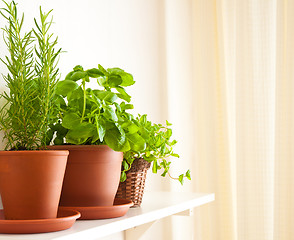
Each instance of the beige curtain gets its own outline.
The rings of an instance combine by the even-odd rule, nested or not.
[[[294,79],[294,1],[254,0],[205,0],[183,1],[168,0],[166,4],[167,77],[168,91],[169,117],[176,126],[176,135],[185,139],[179,149],[181,157],[192,166],[193,184],[181,191],[215,192],[217,201],[196,210],[194,225],[194,239],[201,240],[294,240],[293,222],[294,218],[294,179],[293,174],[294,166],[292,162],[294,133],[294,99],[293,95]],[[173,239],[189,239],[187,224],[184,219],[174,219],[171,224],[173,231]],[[179,190],[178,186],[172,185],[171,190]],[[179,19],[187,24],[178,24]]]

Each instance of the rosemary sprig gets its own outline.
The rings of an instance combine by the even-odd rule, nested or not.
[[[26,33],[22,34],[22,30],[24,19],[24,13],[20,19],[18,17],[17,4],[13,1],[8,3],[3,0],[5,7],[1,9],[1,15],[7,20],[7,25],[3,28],[4,34],[4,41],[10,54],[1,60],[6,66],[8,70],[8,75],[2,75],[10,92],[0,93],[0,97],[5,99],[5,104],[0,110],[0,130],[4,130],[4,139],[7,141],[5,149],[22,150],[20,149],[32,150],[45,146],[46,133],[51,120],[54,119],[54,112],[52,108],[56,84],[59,76],[57,67],[58,59],[61,49],[56,51],[54,48],[57,43],[57,38],[51,41],[53,35],[48,33],[53,20],[46,21],[51,11],[43,14],[40,7],[40,25],[35,18],[35,23],[37,30],[33,29]]]
[[[53,22],[53,17],[51,17],[50,21],[47,21],[48,17],[52,11],[51,9],[48,13],[43,12],[40,6],[40,18],[41,22],[39,25],[36,19],[34,19],[35,25],[37,30],[33,29],[34,34],[37,40],[37,45],[35,48],[35,53],[37,57],[35,64],[35,70],[37,77],[37,85],[39,89],[39,101],[42,111],[41,117],[43,117],[41,120],[43,124],[42,135],[40,140],[42,145],[45,146],[47,141],[47,133],[49,124],[53,123],[56,119],[56,115],[54,112],[54,100],[56,85],[60,77],[59,70],[57,66],[61,49],[55,50],[55,46],[57,45],[58,41],[57,37],[52,41],[53,35],[48,33],[51,26]]]

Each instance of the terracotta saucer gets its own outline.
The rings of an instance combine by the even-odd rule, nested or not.
[[[115,199],[114,201],[114,205],[112,206],[99,206],[79,207],[59,207],[62,209],[73,209],[81,213],[81,218],[80,216],[79,220],[89,220],[104,219],[120,217],[126,214],[128,210],[132,205],[133,207],[133,202],[129,200],[121,199]]]
[[[58,209],[58,217],[53,219],[45,219],[23,220],[5,220],[4,215],[3,208],[0,211],[0,233],[26,234],[33,233],[38,233],[53,232],[67,229],[71,227],[74,223],[81,215],[80,213],[72,209]]]

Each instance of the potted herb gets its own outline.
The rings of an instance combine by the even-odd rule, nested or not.
[[[166,126],[159,124],[155,124],[147,120],[147,115],[139,116],[125,124],[131,126],[144,140],[146,144],[145,148],[140,150],[132,149],[124,153],[124,160],[122,166],[121,182],[116,196],[120,198],[133,200],[134,206],[140,206],[144,191],[145,182],[147,171],[152,163],[152,172],[156,174],[159,170],[163,170],[161,176],[165,177],[167,175],[171,178],[179,181],[182,185],[185,177],[191,181],[190,170],[176,178],[171,176],[169,172],[171,161],[167,160],[171,157],[179,157],[179,154],[174,153],[173,148],[177,141],[175,140],[171,140],[172,134],[171,124],[166,120]]]
[[[119,182],[120,175],[121,181],[125,181],[132,165],[136,166],[138,162],[150,165],[153,161],[153,172],[164,169],[162,176],[169,175],[170,162],[165,159],[170,156],[177,157],[172,148],[176,141],[170,141],[172,130],[159,124],[153,124],[147,120],[146,115],[135,118],[128,110],[134,108],[130,103],[131,97],[125,92],[125,87],[134,84],[132,75],[119,68],[111,68],[106,70],[99,64],[97,68],[84,70],[81,66],[77,66],[66,76],[65,80],[58,83],[57,90],[59,97],[58,109],[60,113],[58,122],[51,126],[50,136],[52,137],[56,134],[53,149],[68,149],[70,153],[61,196],[61,206],[83,206],[112,205]],[[178,180],[182,183],[185,177],[190,178],[190,170],[179,176]],[[105,165],[114,162],[114,154],[119,159],[115,168]],[[99,89],[87,88],[87,83],[96,83]],[[111,187],[105,184],[111,182]],[[123,166],[120,174],[121,165]]]
[[[6,7],[1,10],[2,16],[8,21],[4,29],[5,42],[10,54],[2,60],[8,70],[8,74],[3,76],[9,91],[0,94],[5,103],[0,110],[0,128],[4,133],[4,138],[6,142],[6,151],[0,151],[0,190],[6,219],[25,219],[56,218],[63,178],[67,159],[68,151],[60,151],[38,150],[46,147],[47,131],[50,123],[55,119],[53,106],[55,89],[58,78],[58,70],[56,66],[61,49],[56,50],[57,39],[48,33],[53,20],[48,21],[49,13],[43,13],[40,7],[40,23],[35,18],[35,29],[23,34],[22,30],[24,15],[19,20],[17,8],[15,2],[7,3],[3,1]]]
[[[119,68],[112,68],[105,70],[100,64],[97,68],[93,68],[85,71],[82,66],[77,66],[66,76],[65,80],[59,82],[57,86],[58,101],[57,105],[59,109],[59,121],[52,125],[49,133],[52,138],[56,134],[54,141],[55,146],[50,149],[66,149],[70,151],[61,197],[60,206],[109,206],[113,205],[114,198],[119,184],[123,152],[128,151],[134,144],[135,139],[139,141],[136,146],[139,150],[145,148],[145,143],[142,138],[126,131],[123,126],[125,119],[124,112],[133,106],[129,104],[130,98],[124,88],[134,83],[132,75]],[[89,88],[88,83],[96,84],[96,88]]]

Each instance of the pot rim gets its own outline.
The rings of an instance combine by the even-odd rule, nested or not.
[[[94,151],[107,150],[117,152],[119,151],[115,151],[112,149],[107,145],[51,145],[46,147],[49,149],[56,150],[60,149],[69,150],[75,150],[86,149],[88,151]]]
[[[40,155],[44,154],[54,156],[54,155],[63,156],[67,156],[69,155],[69,151],[67,150],[29,150],[9,151],[1,150],[0,153],[0,155],[29,155],[33,154],[36,155]]]

